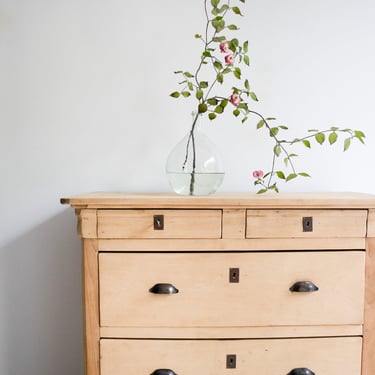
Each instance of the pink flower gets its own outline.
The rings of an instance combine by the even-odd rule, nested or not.
[[[219,47],[221,52],[223,53],[227,53],[229,50],[229,46],[228,42],[225,41],[221,43]]]
[[[265,175],[264,174],[263,170],[254,170],[252,174],[254,178],[262,179],[261,178]]]
[[[229,54],[225,56],[225,63],[229,65],[232,65],[234,62],[234,56],[233,54]]]
[[[233,105],[237,106],[240,104],[241,100],[241,99],[239,95],[240,94],[234,93],[230,96],[230,100]]]

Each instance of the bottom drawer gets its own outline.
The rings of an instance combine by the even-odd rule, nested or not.
[[[263,375],[336,375],[340,374],[351,375],[359,375],[361,370],[361,337],[344,337],[340,338],[277,339],[231,340],[125,340],[102,339],[100,344],[101,352],[101,375],[121,375],[125,374],[144,375],[201,375],[215,375],[219,374],[246,375],[252,374]]]

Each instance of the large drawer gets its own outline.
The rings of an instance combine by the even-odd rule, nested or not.
[[[99,258],[100,322],[102,327],[196,327],[326,325],[363,324],[364,274],[364,251],[344,251],[337,252],[199,253],[100,253]],[[163,284],[178,289],[178,293],[166,294],[170,290]],[[312,282],[319,289],[314,292]],[[291,291],[292,287],[298,291]]]
[[[98,237],[101,238],[221,238],[222,210],[150,210],[139,210],[99,210],[97,214],[98,226]]]
[[[295,237],[300,238],[327,238],[350,237],[366,237],[366,232],[367,210],[247,210],[246,231],[246,238],[291,238]]]
[[[189,375],[215,375],[219,374],[246,375],[252,374],[261,375],[306,375],[310,374],[323,375],[359,375],[361,370],[361,337],[346,337],[344,338],[288,339],[270,340],[171,340],[118,340],[104,339],[100,341],[101,359],[101,375],[121,375],[125,374],[148,375],[164,375],[168,374]]]

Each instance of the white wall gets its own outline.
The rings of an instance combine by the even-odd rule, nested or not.
[[[80,244],[75,232],[75,219],[72,210],[59,205],[59,197],[91,191],[106,190],[133,191],[169,191],[164,171],[167,154],[188,129],[193,102],[171,99],[168,94],[176,89],[175,69],[194,69],[198,56],[198,43],[192,35],[203,31],[202,1],[150,0],[127,1],[119,0],[0,0],[0,185],[1,221],[0,244],[0,375],[64,375],[82,374],[80,266]],[[333,125],[363,129],[367,136],[367,146],[353,145],[351,150],[343,154],[340,147],[324,148],[315,145],[311,153],[300,149],[299,169],[310,173],[314,176],[279,188],[284,191],[349,191],[375,192],[373,168],[375,140],[374,124],[375,50],[373,40],[375,3],[371,0],[248,0],[244,9],[246,17],[239,20],[242,39],[249,39],[252,65],[247,74],[261,102],[256,108],[268,116],[275,116],[297,136],[310,128],[324,128]],[[226,179],[220,191],[253,191],[251,170],[269,168],[272,153],[262,133],[254,130],[255,120],[245,126],[228,116],[212,124],[207,124],[207,130],[222,151],[226,167]]]

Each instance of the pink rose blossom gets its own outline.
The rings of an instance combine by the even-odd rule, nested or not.
[[[259,179],[263,177],[264,175],[264,174],[263,170],[254,170],[252,174],[254,178],[258,178]]]
[[[229,54],[225,56],[225,63],[229,65],[233,65],[234,63],[234,56],[233,54]]]
[[[239,95],[240,94],[234,93],[230,96],[230,100],[233,105],[237,106],[240,104],[241,100],[241,99]]]
[[[223,53],[227,53],[229,50],[229,46],[228,42],[225,41],[221,43],[219,47],[221,52]]]

